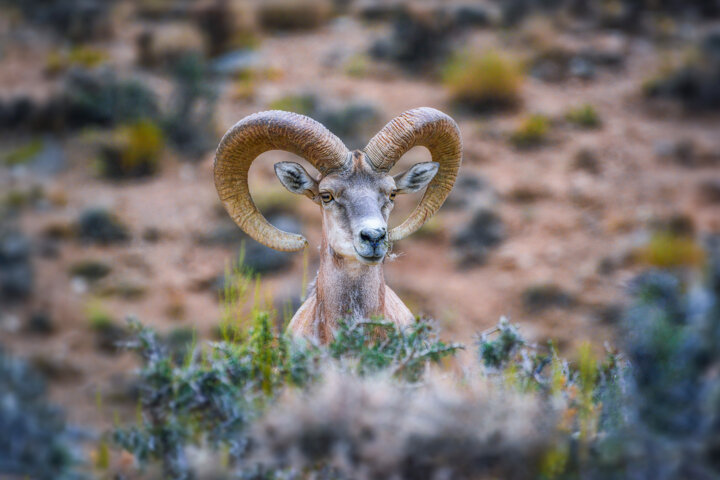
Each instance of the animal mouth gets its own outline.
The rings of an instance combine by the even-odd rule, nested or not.
[[[377,255],[364,255],[360,253],[355,248],[356,257],[363,263],[370,265],[376,265],[380,263],[384,258],[385,254]]]

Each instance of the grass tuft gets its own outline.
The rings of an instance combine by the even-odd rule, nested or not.
[[[521,102],[521,91],[523,80],[523,73],[519,63],[510,57],[494,51],[489,51],[477,56],[460,55],[451,59],[444,71],[444,82],[450,93],[452,101],[460,107],[472,110],[483,111],[503,110],[517,107]]]
[[[546,142],[550,131],[550,122],[549,118],[541,114],[533,114],[524,118],[516,130],[511,134],[510,141],[516,148],[530,148],[539,146]]]
[[[568,122],[581,128],[590,129],[601,127],[602,123],[601,119],[595,108],[590,104],[586,104],[570,109],[565,113],[565,118]]]

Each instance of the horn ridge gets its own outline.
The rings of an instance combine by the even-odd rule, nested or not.
[[[282,231],[271,225],[257,208],[250,195],[248,180],[249,167],[258,155],[271,150],[284,150],[303,157],[323,174],[335,169],[343,168],[347,160],[347,149],[341,140],[316,121],[303,115],[276,110],[256,113],[245,117],[228,130],[221,140],[217,149],[214,164],[214,178],[219,197],[231,217],[249,236],[268,247],[283,251],[296,251],[302,249],[308,244],[304,236]]]
[[[426,106],[407,111],[392,120],[372,138],[364,149],[372,166],[378,171],[388,172],[406,152],[415,146],[424,146],[431,152],[432,160],[440,164],[438,172],[427,188],[423,198],[415,209],[403,223],[389,232],[390,241],[396,241],[406,237],[418,230],[442,205],[452,189],[462,160],[462,144],[459,127],[453,119],[441,111]]]

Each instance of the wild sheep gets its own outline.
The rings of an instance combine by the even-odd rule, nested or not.
[[[418,230],[440,207],[452,189],[462,158],[462,145],[458,126],[449,116],[437,110],[425,107],[407,111],[389,122],[362,150],[348,151],[342,141],[319,123],[303,115],[280,111],[267,111],[244,117],[223,136],[216,153],[214,171],[215,184],[220,198],[231,217],[248,235],[266,246],[283,251],[299,251],[308,245],[303,236],[282,231],[271,225],[258,210],[249,194],[248,169],[257,156],[269,150],[285,150],[306,159],[320,172],[320,178],[314,178],[299,163],[283,162],[275,163],[275,171],[280,181],[290,192],[305,195],[322,208],[322,236],[319,271],[307,298],[290,322],[289,329],[295,334],[326,343],[331,340],[338,319],[382,317],[399,325],[405,325],[413,321],[413,314],[385,283],[382,265],[391,243],[406,237]],[[396,195],[419,191],[428,186],[421,201],[404,223],[387,232],[387,220]],[[430,151],[433,161],[416,164],[405,172],[392,176],[387,173],[401,157],[414,146],[424,146]]]

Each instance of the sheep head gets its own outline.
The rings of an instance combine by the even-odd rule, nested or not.
[[[391,242],[399,240],[415,232],[438,210],[452,189],[461,162],[462,148],[458,126],[450,117],[439,111],[429,108],[418,108],[406,112],[389,122],[362,150],[350,152],[340,140],[319,123],[305,116],[281,111],[260,112],[242,119],[225,134],[216,152],[214,171],[216,188],[227,211],[237,224],[250,236],[266,246],[283,251],[298,251],[308,244],[303,236],[282,231],[270,225],[256,207],[249,193],[248,170],[253,160],[264,151],[285,150],[306,158],[320,173],[320,178],[313,178],[299,163],[282,162],[275,164],[275,171],[282,184],[291,192],[307,196],[322,207],[324,233],[329,245],[337,255],[367,264],[381,263]],[[426,186],[427,190],[418,206],[402,224],[388,232],[387,221],[396,195],[418,191]],[[418,163],[404,173],[392,176],[387,173],[406,151],[418,145],[427,147],[433,157],[431,162]]]

